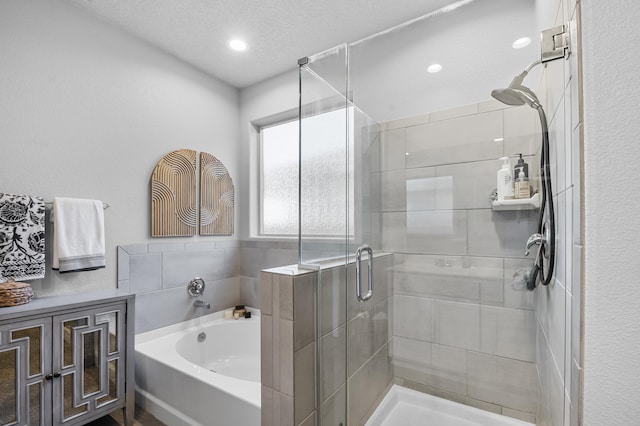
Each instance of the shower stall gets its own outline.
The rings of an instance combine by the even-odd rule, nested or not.
[[[293,279],[293,290],[281,287],[276,297],[276,278],[269,278],[268,296],[282,309],[285,291],[293,292],[292,399],[293,424],[364,425],[395,385],[531,423],[561,425],[578,404],[571,377],[573,370],[572,305],[577,296],[570,276],[573,188],[579,171],[572,165],[571,68],[565,59],[531,69],[526,80],[549,118],[550,153],[543,150],[541,120],[529,101],[510,106],[491,97],[492,90],[504,86],[528,64],[540,59],[539,34],[543,26],[573,19],[562,0],[463,0],[368,38],[299,59],[300,98],[299,265],[294,274],[308,274],[312,295]],[[553,240],[557,258],[548,285],[531,285],[531,274],[538,250],[525,257],[527,240],[539,231],[540,205],[528,201],[498,208],[492,200],[500,157],[509,156],[513,166],[520,153],[528,165],[533,199],[543,191],[547,169],[555,185],[548,195],[557,222]],[[263,404],[270,404],[269,420],[283,414],[289,393],[263,385]],[[286,329],[277,326],[275,310],[267,336],[282,339]],[[299,321],[312,325],[314,335],[303,341],[298,338]],[[521,47],[511,42],[524,36],[534,41]],[[551,158],[550,166],[537,169],[545,154]],[[282,370],[284,363],[268,360]],[[543,18],[553,12],[556,21]],[[308,310],[312,318],[300,321]]]

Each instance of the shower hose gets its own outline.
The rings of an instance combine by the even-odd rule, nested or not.
[[[549,143],[548,127],[545,112],[540,104],[536,108],[539,114],[542,128],[542,153],[540,161],[541,195],[541,203],[538,222],[537,232],[544,236],[545,218],[546,213],[549,233],[549,240],[547,245],[543,244],[541,245],[529,279],[527,283],[527,287],[530,291],[535,289],[538,274],[540,274],[540,283],[547,286],[552,280],[555,263],[555,248],[556,243],[555,232],[555,219],[552,186],[550,170]],[[545,270],[544,258],[548,258],[548,263]]]

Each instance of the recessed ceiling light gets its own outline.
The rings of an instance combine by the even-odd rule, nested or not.
[[[527,46],[531,43],[531,39],[528,37],[523,37],[516,40],[512,43],[512,47],[515,49],[519,49],[523,48]]]
[[[246,51],[248,47],[246,43],[246,42],[243,41],[239,39],[230,39],[228,43],[229,48],[230,48],[235,51],[241,52]]]
[[[442,65],[435,63],[437,64],[432,64],[427,68],[427,72],[432,73],[436,73],[441,71],[442,69]]]

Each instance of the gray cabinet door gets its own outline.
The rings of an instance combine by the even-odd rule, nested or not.
[[[113,406],[125,401],[125,355],[126,347],[125,324],[126,303],[119,303],[102,307],[53,316],[52,364],[54,373],[53,388],[53,425],[69,425],[84,422],[86,417],[111,411]]]
[[[0,325],[0,425],[28,425],[32,426],[50,424],[51,414],[51,400],[50,395],[53,379],[51,373],[51,333],[52,321],[50,316],[44,318],[32,319],[9,324]]]

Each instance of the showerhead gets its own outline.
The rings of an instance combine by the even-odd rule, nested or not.
[[[504,104],[514,106],[518,106],[526,104],[535,109],[541,108],[541,104],[534,92],[529,88],[522,84],[524,79],[532,68],[541,62],[537,61],[528,66],[524,71],[513,79],[507,88],[499,89],[495,89],[491,92],[491,96]]]
[[[491,96],[504,104],[514,106],[518,106],[526,104],[535,109],[542,107],[536,95],[530,89],[525,86],[513,87],[511,85],[507,88],[499,89],[495,89],[491,92]]]
[[[513,106],[517,106],[524,105],[525,101],[519,92],[514,89],[510,88],[503,88],[501,89],[495,89],[491,91],[491,96],[501,102],[507,105]]]

